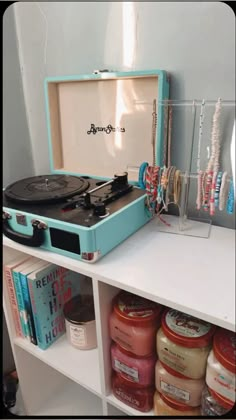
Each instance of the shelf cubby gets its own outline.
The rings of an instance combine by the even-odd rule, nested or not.
[[[98,347],[94,350],[82,351],[71,346],[65,334],[44,352],[26,340],[16,337],[10,306],[3,276],[4,310],[14,357],[20,381],[22,396],[27,414],[58,415],[84,415],[153,416],[153,410],[148,413],[142,413],[126,405],[113,396],[111,386],[111,374],[109,318],[112,308],[112,299],[122,289],[197,317],[232,331],[235,331],[235,232],[230,229],[212,226],[210,239],[179,236],[156,231],[156,222],[154,219],[95,264],[89,264],[36,248],[26,247],[3,237],[3,264],[18,256],[31,255],[62,266],[85,275],[82,284],[84,293],[88,292],[93,294],[94,298]]]

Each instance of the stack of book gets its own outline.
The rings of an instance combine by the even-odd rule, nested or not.
[[[44,350],[46,349],[65,332],[65,322],[63,314],[63,308],[65,303],[70,299],[80,293],[81,279],[81,275],[68,269],[39,259],[35,257],[23,257],[16,259],[4,266],[4,275],[11,307],[13,320],[17,337],[22,337]]]

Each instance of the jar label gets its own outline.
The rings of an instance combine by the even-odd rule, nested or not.
[[[167,313],[165,318],[167,326],[173,331],[178,334],[185,337],[197,338],[206,335],[210,330],[212,326],[211,324],[204,321],[198,319],[187,314],[174,310],[169,310]]]
[[[115,359],[114,358],[114,363],[115,367],[118,372],[122,372],[126,374],[129,377],[135,382],[139,382],[139,379],[138,370],[134,368],[132,368],[120,362],[119,360]]]
[[[123,387],[116,387],[114,390],[115,394],[126,404],[130,405],[132,407],[136,408],[136,407],[140,408],[141,404],[139,404],[143,401],[140,401],[131,394],[126,392],[121,388]]]
[[[161,385],[161,389],[168,394],[169,394],[173,396],[177,399],[187,401],[191,400],[190,399],[190,393],[186,391],[169,384],[161,380],[160,385]]]
[[[86,346],[87,344],[86,330],[84,327],[80,326],[71,326],[70,324],[70,336],[72,344],[79,346]]]
[[[130,317],[148,317],[154,314],[157,309],[158,305],[154,302],[153,302],[141,297],[129,294],[125,295],[124,295],[119,299],[118,304],[119,310]]]

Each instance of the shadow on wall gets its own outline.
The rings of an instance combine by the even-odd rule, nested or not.
[[[30,139],[26,114],[19,58],[17,47],[16,32],[13,7],[9,7],[4,14],[3,23],[3,105],[4,103],[3,112],[3,186],[5,187],[10,183],[25,177],[34,175],[34,171]]]

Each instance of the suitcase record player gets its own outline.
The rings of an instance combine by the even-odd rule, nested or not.
[[[167,72],[159,70],[151,71],[114,73],[104,72],[87,75],[46,78],[45,83],[45,95],[48,132],[51,174],[31,177],[17,181],[8,186],[3,193],[3,233],[11,239],[24,245],[38,247],[83,261],[92,262],[103,256],[150,220],[152,216],[146,205],[146,192],[139,187],[137,176],[130,168],[139,168],[143,161],[151,162],[153,154],[151,142],[152,128],[152,103],[155,98],[157,102],[157,120],[155,152],[157,165],[163,165],[164,131],[164,112],[160,102],[168,98],[169,88]]]

